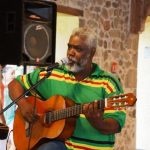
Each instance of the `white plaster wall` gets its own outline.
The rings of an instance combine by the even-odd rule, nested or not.
[[[56,35],[56,47],[55,60],[57,61],[61,60],[61,59],[66,57],[67,46],[70,35],[73,29],[78,27],[79,25],[79,17],[68,15],[60,13],[57,13],[57,18]]]
[[[137,78],[138,76],[137,85],[137,111],[137,117],[136,136],[136,146],[137,150],[150,150],[149,133],[150,135],[150,95],[149,97],[150,91],[150,17],[148,17],[145,25],[145,29],[144,32],[141,33],[139,38],[139,42],[138,66],[138,73]]]

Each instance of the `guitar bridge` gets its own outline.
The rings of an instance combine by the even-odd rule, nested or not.
[[[31,134],[31,127],[29,122],[25,122],[25,129],[26,137],[29,137]]]

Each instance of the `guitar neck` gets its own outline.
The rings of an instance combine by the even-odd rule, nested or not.
[[[136,97],[131,93],[126,94],[118,95],[107,98],[104,100],[99,100],[98,103],[98,109],[102,109],[106,110],[111,109],[115,110],[119,110],[124,107],[131,106],[133,106],[134,105],[136,101]],[[75,104],[74,106],[68,107],[64,109],[52,111],[47,112],[45,115],[45,122],[50,123],[54,121],[71,117],[76,116],[83,113],[83,106],[86,104]]]
[[[50,112],[48,112],[48,116],[50,116],[50,120],[51,122],[56,121],[62,119],[68,118],[71,117],[76,116],[83,113],[83,105],[75,105],[70,107],[69,107],[65,109],[57,110]]]
[[[76,104],[76,105],[69,107],[68,107],[64,109],[52,111],[46,113],[46,122],[48,123],[59,120],[64,119],[75,116],[78,116],[79,114],[83,114],[83,106],[86,104]],[[104,103],[105,105],[105,101],[103,100],[99,101],[98,102],[98,107],[99,109],[104,108],[105,108]]]

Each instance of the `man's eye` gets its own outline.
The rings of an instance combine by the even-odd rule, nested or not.
[[[69,43],[68,45],[68,49],[70,49],[72,47]]]
[[[68,49],[71,49],[72,48],[79,52],[82,51],[82,48],[79,46],[68,44]]]
[[[77,47],[75,48],[78,52],[82,51],[82,48],[81,47]]]

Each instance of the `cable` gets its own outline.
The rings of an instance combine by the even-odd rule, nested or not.
[[[10,134],[13,130],[13,129],[9,131],[6,142],[6,150],[7,150],[8,141],[9,141]]]

